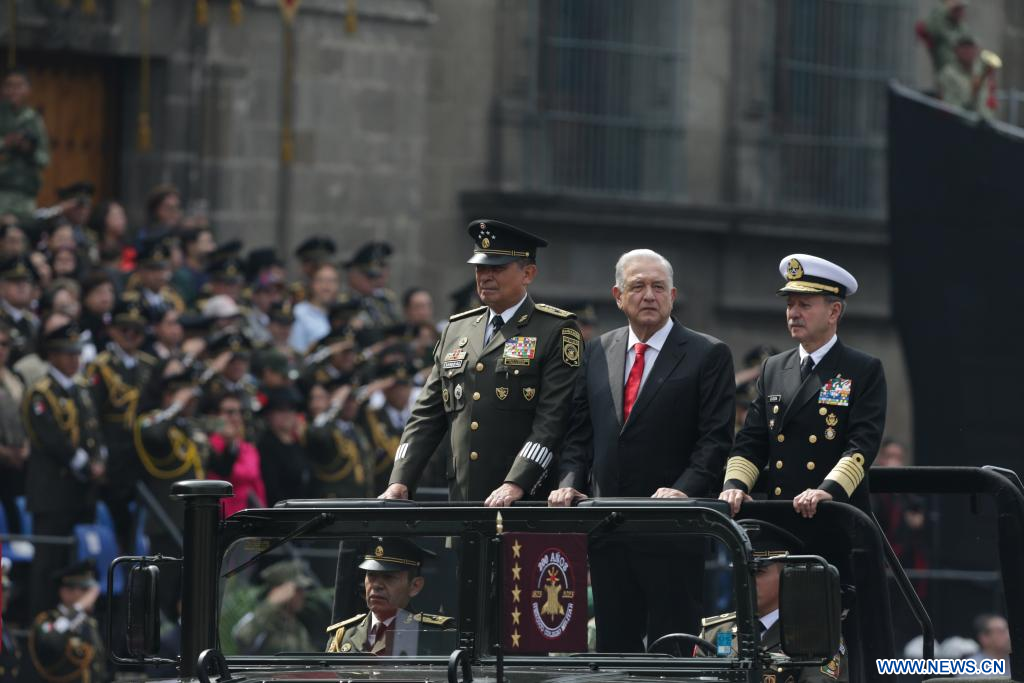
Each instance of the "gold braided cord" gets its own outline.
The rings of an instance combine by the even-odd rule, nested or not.
[[[95,656],[95,649],[87,644],[83,644],[83,656],[79,657],[68,651],[71,646],[70,638],[65,648],[65,655],[70,663],[80,665],[80,668],[64,674],[59,674],[43,665],[38,656],[36,649],[36,631],[49,617],[48,613],[43,612],[36,617],[33,627],[29,632],[28,639],[28,650],[34,667],[40,676],[48,683],[70,683],[76,680],[80,680],[84,683],[88,683],[90,678],[88,669]]]
[[[80,438],[80,427],[78,421],[78,410],[72,398],[64,399],[67,405],[66,409],[60,406],[61,401],[49,389],[48,384],[32,391],[27,392],[22,404],[22,414],[23,422],[30,433],[30,437],[37,446],[41,446],[37,436],[32,429],[28,411],[32,403],[32,396],[38,394],[45,398],[52,411],[59,430],[70,435],[71,447],[78,450]]]
[[[352,475],[357,484],[363,484],[365,480],[365,472],[361,460],[358,445],[353,441],[344,438],[339,429],[332,429],[332,436],[336,447],[335,456],[327,466],[313,465],[314,473],[319,480],[329,483],[340,481]]]
[[[375,473],[391,472],[396,452],[401,440],[401,435],[393,436],[389,436],[381,422],[373,411],[367,411],[366,416],[371,432],[372,437],[375,445],[385,451],[387,456],[375,465]]]
[[[194,441],[189,438],[179,427],[169,427],[168,432],[171,447],[168,456],[161,458],[154,457],[145,447],[142,437],[141,420],[136,423],[133,433],[133,440],[141,462],[148,473],[156,479],[169,480],[179,478],[191,469],[196,479],[205,479],[200,452]]]
[[[126,428],[131,428],[137,409],[140,396],[139,389],[125,383],[117,373],[106,363],[94,363],[99,370],[108,391],[108,399],[115,408],[124,409],[123,423]]]

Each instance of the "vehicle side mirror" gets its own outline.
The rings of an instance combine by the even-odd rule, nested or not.
[[[127,647],[130,656],[140,658],[156,655],[160,646],[159,605],[158,600],[159,568],[154,565],[132,566],[129,572],[128,582]]]
[[[839,651],[841,632],[841,596],[838,570],[819,557],[789,558],[794,560],[783,565],[779,590],[781,648],[791,659],[825,660],[834,656]]]

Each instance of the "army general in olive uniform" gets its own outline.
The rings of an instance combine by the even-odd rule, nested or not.
[[[411,599],[422,591],[425,581],[420,572],[424,560],[435,555],[402,537],[373,538],[367,553],[358,567],[366,571],[364,582],[365,596],[368,612],[329,626],[327,652],[363,652],[385,656],[449,654],[455,646],[455,621],[451,617],[413,612],[408,609]]]
[[[434,366],[418,399],[395,456],[395,464],[385,498],[407,498],[416,485],[442,437],[450,427],[451,456],[447,464],[450,500],[483,501],[490,506],[508,505],[527,494],[546,498],[547,490],[540,491],[562,441],[571,394],[580,361],[582,339],[574,314],[533,301],[526,290],[537,274],[536,252],[548,242],[513,226],[482,219],[468,226],[476,247],[469,263],[476,265],[476,286],[484,306],[452,316],[434,352]]]
[[[857,291],[857,281],[849,272],[829,261],[802,253],[784,257],[779,267],[786,283],[777,293],[787,298],[787,326],[800,346],[767,359],[757,383],[756,393],[727,465],[722,499],[729,501],[735,514],[758,478],[767,477],[769,499],[792,499],[795,512],[811,518],[822,500],[834,500],[850,503],[870,514],[866,474],[879,449],[886,413],[886,381],[880,360],[846,345],[837,337],[837,328],[846,305],[845,297]]]

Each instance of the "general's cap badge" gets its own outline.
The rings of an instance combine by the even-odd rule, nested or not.
[[[803,277],[804,273],[802,266],[798,260],[792,257],[789,262],[786,269],[786,278],[789,280],[798,280]]]

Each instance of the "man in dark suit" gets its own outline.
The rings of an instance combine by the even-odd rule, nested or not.
[[[732,442],[735,386],[731,354],[724,342],[688,329],[670,316],[676,296],[670,263],[651,250],[637,250],[623,254],[616,266],[616,283],[611,293],[630,324],[605,334],[587,346],[574,394],[572,415],[559,467],[559,488],[548,497],[550,505],[567,505],[591,495],[666,498],[705,497],[715,495]],[[623,538],[612,534],[591,543],[590,558],[599,651],[642,651],[645,634],[648,644],[667,632],[697,632],[703,581],[703,544],[660,538]]]
[[[845,297],[857,291],[857,281],[848,271],[822,258],[796,253],[783,259],[778,268],[787,282],[777,293],[787,298],[787,326],[799,347],[766,359],[756,393],[728,463],[721,498],[729,502],[735,515],[760,476],[767,476],[768,499],[791,499],[796,512],[808,518],[813,517],[821,500],[847,501],[871,515],[866,474],[877,453],[885,426],[886,382],[880,360],[842,344],[836,330],[846,305]]]

